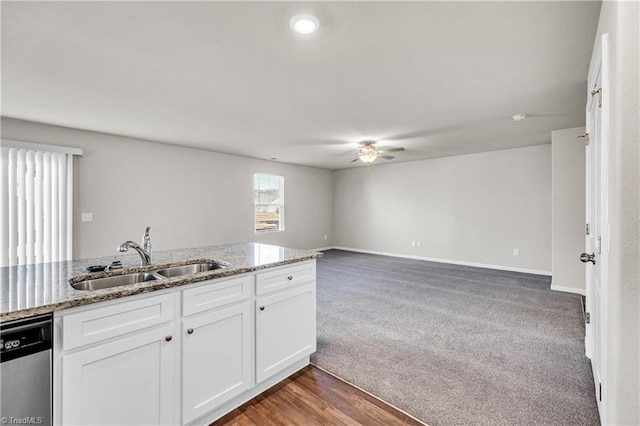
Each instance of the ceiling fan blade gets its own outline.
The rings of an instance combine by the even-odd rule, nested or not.
[[[359,160],[359,158],[355,158],[355,159],[351,161],[351,163],[355,162]]]
[[[385,153],[392,152],[396,152],[405,151],[405,148],[401,147],[398,148],[382,149],[378,152]]]
[[[381,158],[385,159],[390,160],[394,158],[395,158],[395,157],[387,155],[378,155],[379,158]]]

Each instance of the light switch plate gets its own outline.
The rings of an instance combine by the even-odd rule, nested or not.
[[[93,213],[82,213],[81,218],[82,221],[85,222],[92,222],[93,220]]]

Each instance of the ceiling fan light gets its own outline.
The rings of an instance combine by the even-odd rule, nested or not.
[[[366,141],[360,146],[358,155],[359,159],[365,163],[372,163],[378,157],[378,152],[374,145],[374,142]]]
[[[359,159],[363,161],[365,163],[372,163],[377,157],[377,155],[375,154],[368,153],[364,154],[360,154],[359,156]]]

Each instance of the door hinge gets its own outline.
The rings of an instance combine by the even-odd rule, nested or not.
[[[586,324],[590,324],[590,313],[586,312],[588,313],[585,313],[585,322]]]
[[[602,253],[602,245],[601,236],[599,236],[597,240],[598,255]]]
[[[602,88],[598,88],[600,89],[594,90],[591,93],[592,96],[595,96],[597,93],[598,95],[598,107],[601,108],[602,108],[602,96],[603,98]]]
[[[602,401],[602,383],[599,383],[599,401]]]
[[[588,146],[590,143],[589,133],[585,133],[576,137],[579,138],[585,138],[585,146]]]
[[[590,225],[587,223],[585,227],[585,231],[586,235],[589,235],[590,233]]]

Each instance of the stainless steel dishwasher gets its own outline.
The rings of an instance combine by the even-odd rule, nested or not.
[[[0,420],[2,424],[25,424],[52,425],[52,315],[45,315],[26,319],[8,322],[0,325]]]

